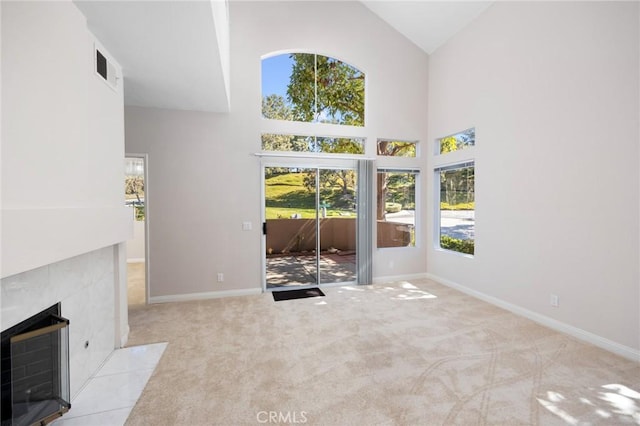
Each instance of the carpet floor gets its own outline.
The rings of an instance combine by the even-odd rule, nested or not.
[[[131,330],[129,346],[167,341],[167,349],[128,419],[126,425],[252,425],[280,423],[318,425],[488,425],[640,424],[640,365],[547,328],[427,279],[370,286],[322,288],[327,297],[274,302],[270,294],[132,307],[129,318]]]
[[[145,262],[140,262],[138,263],[127,263],[127,276],[128,298],[128,305],[143,305],[146,303],[145,288]]]

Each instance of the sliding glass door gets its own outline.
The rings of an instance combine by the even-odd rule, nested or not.
[[[318,215],[316,183],[317,169],[284,167],[264,167],[264,196],[266,243],[266,276],[267,288],[314,285],[318,284],[318,276],[316,256],[317,244],[317,219]]]
[[[294,287],[306,287],[329,283],[356,282],[356,231],[357,227],[356,196],[357,179],[355,170],[347,168],[291,167],[264,167],[265,267],[266,289],[270,290]]]
[[[333,283],[356,282],[356,241],[357,218],[356,193],[357,183],[355,170],[349,169],[319,169],[319,217],[320,247],[318,263],[319,267],[320,283]]]

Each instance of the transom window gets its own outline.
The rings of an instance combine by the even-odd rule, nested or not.
[[[365,74],[353,66],[332,57],[306,53],[288,53],[262,59],[262,114],[264,118],[270,119],[358,126],[364,126],[365,120],[364,102],[365,98]]]
[[[471,128],[464,131],[448,136],[438,139],[436,144],[436,150],[435,154],[438,155],[461,150],[475,146],[475,128]]]
[[[383,156],[404,157],[416,157],[416,152],[417,142],[413,141],[403,141],[383,139],[378,139],[377,144],[377,155]]]
[[[262,143],[262,150],[267,151],[296,152],[329,153],[336,154],[364,154],[365,142],[365,138],[326,137],[318,136],[307,136],[280,134],[264,133],[261,135]]]

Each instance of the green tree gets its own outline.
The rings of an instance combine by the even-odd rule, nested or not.
[[[336,170],[321,170],[320,181],[321,186],[330,187],[338,187],[342,195],[346,195],[350,196],[354,193],[356,180],[354,171],[346,169],[338,169]]]
[[[410,209],[415,208],[415,192],[414,194],[415,186],[415,179],[416,175],[413,173],[407,173],[397,172],[395,173],[390,173],[387,179],[387,187],[388,193],[386,201],[400,204],[405,209]]]
[[[440,153],[442,154],[455,151],[459,148],[458,147],[456,141],[456,139],[453,135],[448,137],[442,138],[440,140]]]
[[[344,169],[322,169],[320,175],[319,184],[321,188],[330,189],[338,188],[341,194],[347,196],[351,196],[355,193],[356,177],[354,170]],[[316,181],[315,176],[315,170],[310,170],[305,173],[303,180],[303,184],[308,191],[310,192],[315,190]]]
[[[319,137],[315,139],[319,152],[328,153],[355,154],[364,154],[364,144],[362,140],[350,138],[341,138]]]
[[[303,152],[309,150],[309,141],[304,137],[282,134],[262,134],[262,150],[269,151]],[[284,98],[278,95],[273,94],[262,98],[262,113],[265,118],[283,120],[291,120],[293,116],[291,108]],[[283,173],[287,169],[277,168],[271,168],[273,174]]]
[[[466,204],[474,202],[475,198],[474,190],[475,184],[475,170],[473,166],[463,168],[445,171],[440,173],[441,184],[440,188],[441,192],[441,200],[445,202],[450,206],[455,206],[459,204]]]
[[[334,58],[312,54],[297,53],[290,56],[294,61],[287,90],[287,100],[274,94],[263,99],[263,114],[265,118],[302,121],[307,122],[327,122],[337,124],[364,126],[364,90],[365,76],[357,69]],[[364,145],[357,139],[320,137],[316,138],[296,138],[291,136],[273,135],[263,135],[263,148],[292,151],[313,150],[325,153],[364,154]],[[320,187],[327,189],[339,188],[340,196],[345,200],[354,198],[355,188],[355,173],[350,170],[323,170],[320,176]],[[315,174],[311,171],[306,173],[304,184],[309,191],[315,189]]]
[[[141,202],[140,196],[144,197],[144,180],[143,176],[135,175],[129,175],[125,177],[125,194],[130,196],[134,195],[136,197],[137,201]]]
[[[268,119],[289,120],[289,121],[293,119],[293,113],[290,106],[283,97],[275,94],[272,94],[262,98],[262,111],[263,117]]]
[[[440,153],[442,154],[455,151],[462,149],[467,146],[473,146],[475,143],[475,127],[453,135],[439,139],[440,145]]]
[[[365,76],[357,69],[336,59],[320,55],[296,53],[291,55],[293,62],[292,72],[287,90],[287,99],[292,102],[294,120],[309,122],[316,121],[358,126],[364,126],[364,90]]]
[[[145,220],[145,215],[144,202],[142,197],[144,197],[144,177],[140,175],[127,175],[125,178],[125,193],[128,200],[132,199],[134,195],[138,203],[134,207],[135,215],[135,219],[139,221]]]
[[[416,143],[387,140],[379,140],[377,146],[377,154],[380,156],[415,156]],[[385,207],[387,198],[389,178],[387,173],[377,173],[377,206],[376,208],[378,220],[384,220],[386,212]]]
[[[319,183],[321,187],[328,187],[339,186],[342,196],[352,197],[355,192],[355,185],[356,179],[354,170],[325,169],[321,171]],[[335,153],[364,154],[364,149],[363,143],[355,139],[347,138],[337,138],[321,137],[316,139],[316,143],[320,152],[327,153]],[[310,191],[315,187],[315,176],[312,172],[308,172],[304,180],[306,188]]]

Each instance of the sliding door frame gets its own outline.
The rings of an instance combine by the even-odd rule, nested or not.
[[[316,283],[307,285],[303,284],[289,287],[271,288],[267,288],[267,259],[266,234],[261,231],[261,252],[262,266],[261,270],[262,292],[311,288],[320,286],[327,287],[334,286],[355,285],[358,281],[358,266],[356,263],[356,280],[347,282],[325,283],[320,282],[320,246],[321,242],[320,237],[320,196],[319,183],[321,170],[352,170],[358,174],[358,167],[357,160],[347,159],[315,158],[302,158],[290,156],[276,158],[266,157],[261,158],[260,163],[260,173],[261,193],[260,202],[261,226],[266,223],[266,215],[265,170],[270,167],[275,167],[309,169],[316,169],[316,198],[315,202],[316,218],[315,228],[316,236]]]

